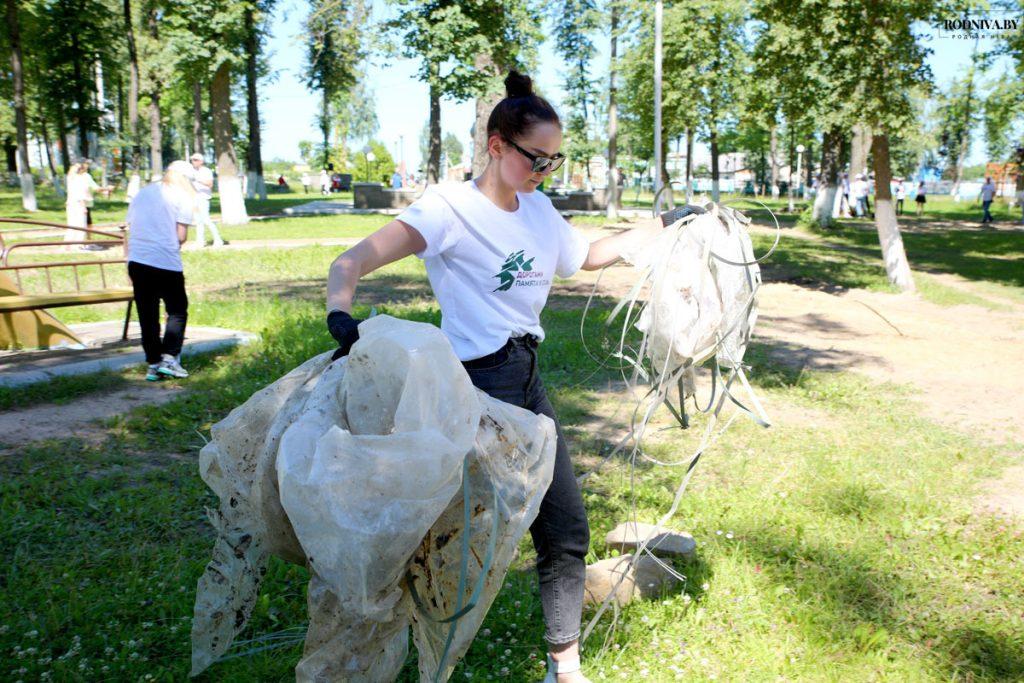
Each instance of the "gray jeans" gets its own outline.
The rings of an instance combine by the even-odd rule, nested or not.
[[[557,433],[557,447],[552,481],[542,501],[539,513],[530,529],[536,552],[541,601],[546,626],[545,640],[554,646],[579,639],[586,570],[585,557],[589,548],[589,526],[563,433],[547,396],[537,368],[537,343],[532,334],[510,340],[503,348],[490,355],[464,363],[473,384],[492,397],[549,417],[555,422]]]

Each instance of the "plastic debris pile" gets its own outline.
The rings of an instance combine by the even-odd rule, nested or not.
[[[639,400],[635,400],[628,434],[594,471],[614,456],[626,449],[631,468],[639,457],[657,465],[685,468],[670,508],[651,529],[663,529],[675,513],[697,462],[710,445],[723,434],[736,417],[746,415],[764,428],[771,424],[746,377],[743,360],[757,317],[757,297],[761,282],[759,263],[770,256],[780,239],[777,222],[775,244],[763,257],[755,257],[747,227],[751,220],[732,208],[708,202],[704,213],[687,215],[665,229],[656,238],[623,256],[636,272],[636,283],[610,314],[606,324],[615,324],[619,342],[611,355],[621,361],[624,379],[631,391],[643,385]],[[707,417],[698,447],[687,456],[668,462],[654,458],[643,450],[643,436],[655,412],[664,405],[683,429],[690,427],[687,399],[692,400],[692,410]],[[618,567],[621,584],[641,561],[659,564],[665,572],[680,580],[686,579],[648,547],[658,535],[653,532],[638,541],[628,567]],[[583,638],[587,639],[608,607],[617,608],[613,598],[620,586],[615,585],[585,628]],[[710,379],[710,395],[698,401],[696,372],[706,365]],[[717,421],[726,404],[737,408],[720,428]],[[626,338],[632,328],[642,333],[639,343],[629,344]],[[628,521],[637,525],[635,505]],[[745,391],[742,400],[738,395],[739,386]]]
[[[315,357],[256,394],[212,428],[213,439],[200,453],[201,476],[221,500],[219,509],[207,511],[218,535],[211,560],[199,582],[192,633],[194,676],[226,654],[251,614],[271,555],[310,567],[308,596],[309,624],[302,658],[296,669],[297,681],[393,681],[406,659],[409,627],[418,650],[421,680],[444,680],[469,646],[496,595],[521,537],[535,518],[552,476],[556,436],[552,420],[494,399],[474,388],[443,334],[433,326],[378,315],[360,325],[360,338],[347,358],[331,363],[330,353]]]

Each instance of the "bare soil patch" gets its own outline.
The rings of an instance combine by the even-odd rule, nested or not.
[[[69,402],[60,404],[44,404],[0,413],[0,449],[10,449],[41,440],[77,438],[91,444],[101,443],[110,430],[102,421],[128,412],[136,407],[149,404],[160,405],[180,396],[184,388],[183,384],[166,381],[151,383],[140,381],[126,388],[107,393],[93,393]]]

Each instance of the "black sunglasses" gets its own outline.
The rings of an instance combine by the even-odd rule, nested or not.
[[[537,173],[542,173],[546,171],[554,172],[564,163],[566,156],[560,152],[551,157],[538,156],[527,151],[519,146],[514,142],[510,140],[506,140],[509,144],[522,154],[532,162],[532,172]]]

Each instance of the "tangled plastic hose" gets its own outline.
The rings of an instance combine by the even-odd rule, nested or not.
[[[586,354],[604,369],[612,357],[621,361],[618,367],[632,396],[642,381],[648,389],[633,408],[628,434],[592,469],[579,477],[580,484],[629,446],[631,517],[637,523],[635,484],[637,456],[662,467],[686,467],[670,507],[647,537],[640,541],[627,567],[583,631],[580,642],[585,642],[610,604],[615,611],[601,649],[605,650],[614,632],[619,613],[614,595],[644,552],[675,578],[685,582],[685,578],[647,548],[652,538],[675,514],[698,461],[706,450],[717,441],[739,415],[744,414],[765,428],[771,423],[748,382],[742,362],[756,318],[757,295],[761,282],[759,265],[774,252],[782,235],[777,219],[763,203],[755,202],[768,211],[775,223],[775,241],[763,256],[756,258],[744,226],[751,221],[745,215],[722,204],[707,203],[705,214],[690,214],[671,225],[653,243],[624,258],[639,269],[639,277],[627,295],[620,300],[605,322],[609,327],[625,309],[617,347],[606,359],[599,358],[586,346],[585,322],[603,273],[597,278],[586,305],[579,329]],[[700,443],[690,456],[666,463],[645,453],[642,444],[648,424],[660,406],[665,405],[683,430],[690,426],[685,403],[692,396],[694,409],[709,416]],[[696,368],[710,361],[711,390],[705,405],[698,403],[694,381]],[[718,420],[727,400],[738,408],[716,432]],[[625,340],[632,326],[644,332],[638,347],[630,347]],[[692,313],[696,308],[696,317],[686,329],[681,329],[680,311]],[[734,395],[736,379],[749,398],[750,409]],[[709,327],[706,339],[692,337],[702,325]],[[679,265],[686,259],[696,272],[684,272]],[[648,301],[637,303],[645,287],[649,293]],[[722,305],[721,315],[716,317],[715,300]],[[674,390],[678,396],[678,407],[669,398]],[[723,301],[723,294],[732,294],[732,301]]]

